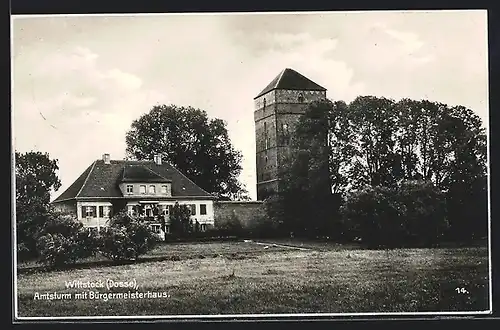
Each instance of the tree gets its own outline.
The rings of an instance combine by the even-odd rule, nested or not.
[[[486,135],[480,118],[469,109],[462,106],[450,107],[442,103],[426,101],[416,101],[405,99],[397,103],[396,108],[399,112],[397,137],[396,141],[403,164],[406,179],[416,179],[420,178],[432,182],[435,186],[446,194],[451,231],[454,237],[461,240],[469,238],[487,236],[487,207],[486,144]]]
[[[106,229],[101,232],[100,237],[100,252],[106,257],[116,261],[123,260],[136,260],[140,255],[144,254],[154,248],[157,242],[157,239],[147,224],[141,222],[139,218],[129,216],[126,212],[122,211],[113,216],[110,220],[109,225]]]
[[[283,218],[283,227],[295,232],[316,230],[333,233],[344,231],[336,221],[331,221],[335,216],[335,208],[347,198],[346,193],[368,189],[365,185],[388,188],[387,194],[382,190],[374,194],[390,205],[391,201],[384,199],[391,194],[392,198],[400,198],[403,192],[393,189],[405,187],[405,182],[422,181],[432,185],[432,189],[421,189],[434,197],[434,188],[445,195],[447,207],[447,218],[451,227],[450,231],[456,239],[483,237],[487,235],[487,206],[486,137],[480,118],[469,109],[462,106],[451,107],[441,103],[422,100],[403,99],[397,102],[390,99],[371,96],[360,96],[349,104],[341,101],[332,102],[327,100],[313,103],[299,121],[291,144],[292,150],[288,164],[280,169],[282,177],[279,198],[271,199],[273,212]],[[328,127],[328,174],[325,174],[324,139],[324,127]],[[334,196],[326,194],[328,186]],[[379,218],[384,221],[390,218]]]
[[[367,185],[359,189],[350,192],[345,204],[341,208],[344,224],[352,238],[358,237],[370,247],[398,247],[410,245],[430,246],[439,241],[447,229],[447,222],[445,212],[445,199],[443,195],[431,182],[419,181],[404,181],[390,187],[382,186],[373,186]]]
[[[353,163],[352,161],[356,151],[355,138],[355,131],[353,127],[354,123],[349,119],[349,106],[343,101],[337,101],[331,103],[328,115],[328,135],[329,157],[329,164],[330,182],[332,186],[332,192],[337,196],[342,196],[348,187],[350,180],[349,174],[352,170]]]
[[[447,194],[447,203],[449,207],[452,232],[456,239],[472,239],[487,236],[488,200],[486,161],[487,157],[487,142],[484,128],[482,127],[480,118],[469,109],[461,106],[450,108],[447,128],[449,133],[449,150],[447,166],[442,181],[442,185]]]
[[[193,225],[191,221],[191,209],[187,205],[181,204],[176,202],[171,211],[170,216],[170,224],[171,232],[181,237],[185,237],[189,235],[193,230]]]
[[[242,169],[241,165],[242,155],[232,145],[226,127],[226,123],[220,119],[209,119],[205,111],[189,107],[159,105],[153,107],[149,113],[143,115],[132,123],[131,128],[126,135],[126,150],[130,157],[140,160],[153,158],[154,154],[161,154],[164,159],[172,164],[199,186],[208,192],[224,199],[244,198],[246,191],[238,179]]]
[[[50,213],[49,204],[51,191],[56,191],[60,188],[61,183],[57,175],[58,167],[58,161],[50,159],[49,154],[34,151],[23,153],[15,151],[15,158],[16,190],[16,230],[18,250],[26,252],[20,257],[31,257],[36,256],[36,248],[37,238]]]
[[[40,262],[45,263],[51,266],[60,266],[75,263],[77,260],[86,258],[95,255],[98,249],[98,240],[97,236],[94,232],[84,229],[83,224],[77,220],[74,216],[57,212],[49,213],[37,239],[37,247],[40,257]]]
[[[331,220],[335,210],[331,191],[329,153],[328,145],[329,117],[333,104],[329,101],[318,101],[310,104],[305,113],[298,121],[291,143],[291,152],[285,166],[281,170],[282,179],[280,183],[281,199],[276,201],[283,204],[285,227],[289,231],[298,235],[321,236],[330,231]]]
[[[396,129],[396,118],[394,108],[394,101],[390,99],[371,96],[362,96],[357,98],[349,104],[349,108],[347,113],[350,123],[349,128],[353,130],[353,134],[350,135],[354,147],[353,154],[353,161],[350,172],[350,180],[352,185],[357,187],[369,184],[373,186],[380,185],[390,185],[395,183],[399,179],[401,174],[399,160],[396,153],[393,133]]]

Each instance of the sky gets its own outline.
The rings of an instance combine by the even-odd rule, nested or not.
[[[403,98],[424,99],[469,107],[481,118],[488,129],[488,84],[487,13],[482,10],[454,11],[402,12],[393,11],[289,13],[204,14],[156,15],[14,16],[12,20],[12,124],[14,149],[21,152],[41,151],[58,160],[61,188],[52,195],[52,200],[63,192],[92,162],[108,152],[113,160],[125,158],[125,136],[132,122],[158,104],[189,106],[205,110],[210,118],[220,118],[226,121],[232,144],[243,154],[241,179],[252,199],[256,198],[254,109],[253,98],[286,67],[294,69],[327,89],[327,98],[349,102],[359,95],[383,96],[397,100]]]

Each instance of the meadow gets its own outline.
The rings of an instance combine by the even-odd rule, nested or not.
[[[248,314],[335,313],[483,311],[489,309],[488,252],[487,247],[468,247],[413,249],[370,250],[328,243],[236,241],[232,242],[174,243],[162,244],[134,263],[116,265],[101,259],[89,260],[66,270],[47,270],[30,263],[18,265],[17,285],[18,317],[113,316],[142,316]],[[87,289],[66,288],[65,281],[106,281],[106,279],[128,281],[135,280],[139,288]],[[54,293],[71,293],[72,298],[58,300],[34,299],[36,293]],[[96,293],[129,293],[128,297],[99,297]],[[92,290],[94,298],[76,299],[74,294]],[[149,291],[149,296],[130,295],[137,292],[145,294]],[[152,293],[157,293],[159,297],[152,297]]]

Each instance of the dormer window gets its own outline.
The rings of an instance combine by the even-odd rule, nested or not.
[[[126,188],[126,192],[129,194],[133,193],[133,185],[127,185]]]
[[[145,185],[141,185],[140,188],[140,194],[146,194],[146,187]]]
[[[167,194],[167,187],[168,189],[167,185],[162,185],[161,189],[161,193],[165,195]]]
[[[150,185],[149,188],[149,194],[156,194],[156,192],[155,185]]]

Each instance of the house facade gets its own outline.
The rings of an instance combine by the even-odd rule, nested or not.
[[[111,160],[109,154],[104,154],[102,158],[95,161],[77,178],[71,186],[52,202],[57,210],[71,213],[83,223],[84,227],[93,228],[98,231],[107,226],[111,216],[118,212],[124,210],[129,214],[147,220],[154,231],[161,236],[166,235],[161,225],[162,216],[165,221],[165,230],[168,234],[170,230],[170,221],[169,217],[175,204],[186,205],[191,209],[191,218],[202,232],[214,224],[214,203],[215,197],[198,186],[177,169],[169,163],[163,162],[160,155],[156,155],[152,161]]]

